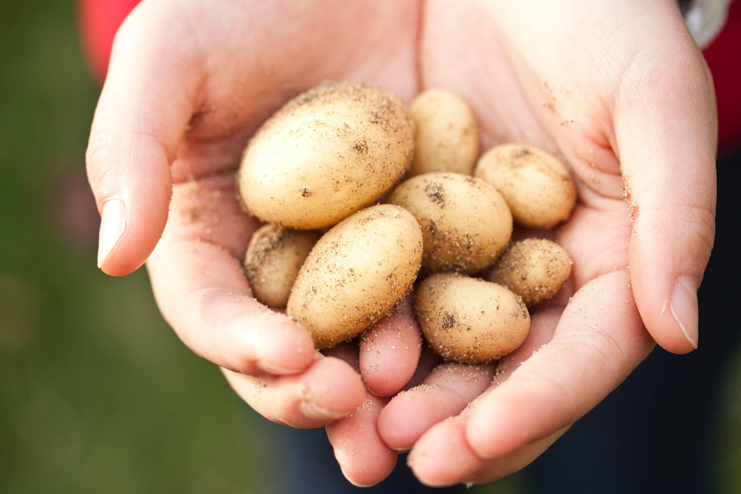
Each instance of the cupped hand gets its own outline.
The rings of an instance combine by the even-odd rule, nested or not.
[[[327,79],[348,79],[375,82],[409,100],[417,91],[416,71],[417,3],[411,2],[378,3],[373,1],[275,2],[208,2],[200,0],[146,1],[134,10],[117,33],[108,74],[93,121],[87,158],[89,179],[102,217],[99,254],[100,269],[111,275],[125,275],[147,262],[153,288],[161,313],[192,351],[222,367],[236,391],[264,415],[275,421],[301,427],[319,427],[355,410],[365,400],[365,388],[356,370],[336,358],[316,358],[310,334],[294,321],[255,302],[239,264],[257,222],[241,211],[235,194],[234,175],[247,140],[266,117],[294,95]]]
[[[447,2],[440,0],[425,3],[420,50],[420,78],[423,87],[446,87],[464,96],[478,114],[484,148],[504,142],[523,142],[557,153],[569,164],[577,181],[579,200],[571,219],[551,232],[520,232],[552,237],[567,249],[574,261],[572,278],[558,298],[533,312],[531,333],[523,348],[489,368],[445,365],[432,371],[421,386],[398,395],[366,422],[375,423],[380,437],[390,449],[411,449],[409,464],[421,481],[431,485],[490,482],[522,468],[544,451],[574,423],[617,387],[657,344],[670,351],[684,354],[698,347],[697,291],[712,247],[714,233],[716,120],[712,82],[702,57],[686,29],[674,2],[529,1]],[[358,456],[346,461],[342,471],[351,472],[366,459]],[[479,383],[492,373],[496,376],[486,391]],[[382,480],[384,473],[379,469],[375,477],[364,470],[364,479]]]

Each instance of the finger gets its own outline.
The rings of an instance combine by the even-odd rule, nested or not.
[[[312,428],[325,426],[340,418],[353,413],[363,402],[366,396],[365,387],[356,371],[345,362],[336,358],[319,356],[304,373],[287,376],[261,377],[248,376],[223,369],[228,382],[241,398],[245,400],[253,409],[268,419],[281,424],[299,428]]]
[[[93,121],[87,153],[88,176],[101,216],[98,264],[103,271],[112,275],[125,275],[139,267],[155,247],[166,223],[171,192],[172,178],[169,167],[175,158],[181,140],[194,109],[203,72],[198,48],[186,22],[174,13],[167,21],[167,37],[158,34],[146,20],[157,18],[160,3],[145,2],[125,21],[116,37],[108,74]],[[177,39],[178,43],[167,43],[166,39]]]
[[[364,403],[349,416],[340,419],[327,426],[327,434],[343,474],[349,482],[359,487],[366,487],[377,484],[388,476],[396,465],[397,453],[390,449],[381,439],[377,431],[376,423],[379,414],[389,400],[367,392]],[[326,354],[342,359],[359,372],[359,348],[351,343],[344,343],[324,351]]]
[[[633,289],[640,313],[649,331],[659,345],[674,353],[687,353],[698,346],[698,312],[697,291],[713,245],[716,191],[715,164],[717,130],[714,95],[711,77],[699,51],[684,27],[675,5],[667,5],[672,12],[667,13],[667,22],[651,23],[651,27],[670,25],[650,34],[650,46],[642,46],[622,81],[614,112],[616,144],[624,178],[626,198],[634,220],[632,240],[629,251]]]
[[[174,189],[172,214],[161,241],[150,258],[148,265],[153,290],[162,314],[184,343],[198,355],[227,369],[247,374],[288,374],[300,372],[312,363],[314,352],[313,341],[308,331],[286,316],[273,312],[254,299],[238,258],[242,256],[251,233],[258,225],[240,210],[233,193],[234,176],[229,173],[200,180],[197,186],[182,183]]]
[[[446,363],[435,368],[422,384],[410,390],[402,392],[391,400],[378,417],[378,433],[387,446],[395,450],[404,451],[410,449],[415,443],[429,428],[445,419],[461,412],[472,400],[478,396],[490,385],[494,372],[495,364],[481,365],[468,365],[452,363]]]
[[[429,486],[440,487],[463,483],[469,486],[475,484],[492,482],[500,479],[523,468],[539,456],[562,435],[566,432],[567,428],[556,431],[548,436],[528,444],[509,454],[493,460],[479,458],[466,441],[466,416],[458,416],[435,426],[422,437],[409,455],[408,463],[419,480]]]
[[[412,294],[409,294],[395,313],[386,317],[362,335],[360,339],[360,371],[370,391],[380,396],[389,396],[395,394],[406,385],[416,370],[422,346],[422,340],[419,328],[414,318],[412,306]]]
[[[492,391],[473,407],[466,429],[467,442],[480,458],[494,458],[506,455],[528,443],[541,439],[571,424],[584,415],[620,384],[627,376],[650,352],[653,343],[644,329],[629,289],[629,274],[623,270],[601,276],[580,289],[565,310],[552,340],[514,370],[508,379]]]
[[[379,434],[390,447],[397,450],[405,450],[411,448],[428,429],[444,419],[460,412],[471,402],[488,389],[492,389],[506,380],[512,372],[518,368],[521,363],[529,358],[551,339],[562,310],[557,308],[551,308],[538,311],[532,316],[530,332],[524,343],[514,352],[494,364],[486,366],[472,366],[456,364],[440,364],[419,386],[399,394],[385,407],[378,421]]]
[[[356,411],[347,417],[338,420],[327,426],[327,435],[334,449],[335,456],[346,479],[354,485],[361,487],[366,487],[374,485],[385,479],[394,469],[397,459],[397,453],[390,449],[381,439],[376,428],[376,419],[388,400],[372,394],[367,394],[365,401]]]

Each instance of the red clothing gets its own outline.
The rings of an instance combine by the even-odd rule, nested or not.
[[[737,0],[731,5],[727,22],[717,39],[707,47],[703,53],[713,75],[717,98],[719,126],[719,146],[722,152],[741,146],[741,0]]]

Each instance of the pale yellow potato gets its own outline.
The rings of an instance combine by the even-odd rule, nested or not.
[[[424,237],[423,267],[432,272],[454,271],[469,274],[490,267],[508,244],[512,231],[512,216],[503,197],[495,188],[483,181],[469,176],[446,172],[435,172],[414,177],[399,184],[385,200],[390,204],[396,204],[410,211],[421,225]]]
[[[312,250],[300,271],[287,304],[287,314],[295,318],[310,331],[317,349],[328,348],[356,336],[386,315],[410,290],[419,270],[422,254],[422,235],[419,225],[411,214],[402,208],[390,205],[377,205],[365,209],[344,220],[326,233]]]
[[[342,82],[322,84],[291,100],[262,126],[250,141],[243,156],[238,176],[238,187],[242,203],[246,210],[263,221],[303,229],[319,229],[331,226],[364,207],[376,202],[400,180],[411,166],[414,144],[414,125],[404,104],[388,90],[366,84]]]
[[[521,297],[528,308],[555,296],[569,277],[571,273],[572,262],[567,252],[555,242],[545,239],[531,238],[512,243],[505,251],[494,266],[488,276],[490,281],[503,285]]]
[[[518,144],[506,144],[490,149],[481,157],[476,167],[474,175],[496,187],[504,196],[511,210],[515,222],[525,227],[541,229],[549,228],[569,218],[576,201],[576,187],[566,166],[553,156],[534,147]]]
[[[499,358],[512,352],[520,346],[526,338],[530,327],[530,316],[521,298],[501,285],[452,273],[439,273],[431,276],[422,281],[416,293],[415,304],[415,313],[424,337],[432,349],[446,360],[470,364],[484,363]]]
[[[438,171],[447,171],[471,175],[477,159],[479,150],[479,131],[475,116],[466,101],[455,93],[442,89],[430,89],[417,96],[410,106],[410,112],[417,129],[414,160],[409,176]]]
[[[321,236],[321,232],[313,231],[301,231],[274,224],[266,224],[257,230],[253,235],[246,251],[244,264],[246,276],[255,297],[259,302],[274,308],[285,308],[292,287],[297,277],[299,271],[309,253]]]

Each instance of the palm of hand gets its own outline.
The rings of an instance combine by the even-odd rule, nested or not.
[[[332,423],[329,433],[346,476],[359,484],[375,483],[387,475],[396,455],[383,441],[398,449],[417,443],[410,459],[416,474],[426,482],[444,484],[469,479],[489,481],[525,466],[614,388],[644,359],[653,346],[636,308],[627,270],[632,224],[623,196],[623,182],[616,153],[620,141],[619,116],[612,105],[640,49],[616,28],[612,34],[618,48],[606,53],[576,36],[561,36],[555,44],[540,40],[536,29],[564,34],[581,18],[563,4],[559,16],[527,20],[511,5],[427,2],[423,14],[417,2],[374,3],[340,2],[327,8],[212,5],[191,0],[177,5],[175,23],[171,7],[148,6],[150,19],[173,26],[175,31],[153,43],[172,61],[147,73],[122,76],[126,66],[113,64],[101,104],[130,89],[131,78],[178,77],[179,86],[134,95],[140,103],[149,101],[162,115],[145,131],[161,144],[154,149],[172,162],[172,201],[166,230],[147,264],[162,312],[181,337],[195,352],[222,366],[233,388],[267,418],[299,427],[328,425],[366,400],[365,411]],[[408,393],[390,402],[366,393],[352,368],[334,358],[312,359],[310,338],[288,320],[257,306],[239,268],[239,260],[257,223],[242,213],[234,196],[234,172],[246,140],[260,123],[291,95],[326,79],[350,79],[379,83],[407,100],[426,87],[446,87],[464,96],[478,114],[485,148],[501,142],[525,142],[565,156],[578,180],[579,201],[571,219],[552,233],[574,258],[573,280],[562,297],[533,314],[531,336],[521,349],[501,362],[494,384],[456,419],[436,424],[447,415],[455,415],[488,387],[494,367],[475,368],[478,383],[471,386],[470,369],[448,365],[432,371],[426,382],[436,386]],[[140,243],[139,258],[148,254],[145,238],[163,226],[168,196],[156,190],[149,208],[140,215],[154,220],[126,234]],[[150,26],[132,23],[128,37],[121,36],[119,60],[136,48],[136,30]],[[102,266],[128,271],[133,261],[118,261],[115,253]],[[369,386],[394,378],[381,370],[368,378]],[[90,182],[104,185],[109,176],[93,167]],[[357,433],[358,425],[378,422],[377,433]],[[344,454],[360,444],[368,453],[363,457]],[[438,414],[425,415],[423,406],[438,404]],[[596,16],[611,14],[607,8],[591,10]],[[91,156],[96,157],[96,139],[91,139]],[[115,129],[97,132],[101,141]],[[425,399],[408,400],[415,393],[425,394]]]

